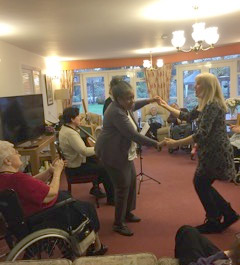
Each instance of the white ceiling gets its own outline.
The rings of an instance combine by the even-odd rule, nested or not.
[[[8,34],[0,36],[0,40],[5,41],[19,47],[43,56],[59,56],[65,59],[98,59],[117,58],[138,57],[142,56],[136,50],[147,49],[147,53],[155,48],[166,50],[172,49],[171,36],[172,31],[185,29],[186,47],[194,44],[191,35],[195,14],[192,6],[197,0],[161,0],[155,1],[149,0],[31,0],[0,0],[0,23],[5,23],[12,29]],[[199,5],[199,17],[206,23],[206,27],[211,26],[218,26],[220,37],[217,46],[240,42],[240,0],[200,0]],[[168,39],[162,39],[163,34],[167,35]]]

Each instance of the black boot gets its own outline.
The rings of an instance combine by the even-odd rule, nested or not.
[[[220,218],[206,218],[204,222],[204,224],[200,225],[195,227],[199,232],[203,234],[220,233],[223,231],[222,225],[220,221]]]
[[[230,203],[229,202],[228,206],[224,212],[223,211],[224,220],[222,224],[222,228],[223,230],[227,228],[237,221],[238,221],[240,217],[231,207]]]

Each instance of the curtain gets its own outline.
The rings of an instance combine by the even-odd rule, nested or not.
[[[170,85],[171,77],[172,65],[170,64],[166,64],[162,67],[157,69],[145,69],[145,74],[148,91],[151,98],[157,95],[167,102],[168,102],[169,98]]]
[[[65,109],[67,107],[73,106],[72,105],[73,90],[74,84],[74,71],[72,70],[63,70],[61,73],[60,83],[61,89],[68,89],[69,91],[70,98],[68,99],[63,100],[63,109]]]

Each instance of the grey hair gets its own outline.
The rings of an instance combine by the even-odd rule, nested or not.
[[[9,156],[13,154],[13,152],[11,148],[12,147],[13,147],[15,146],[11,143],[7,141],[1,141],[0,139],[0,167],[2,167],[4,159],[5,159]]]
[[[112,93],[115,101],[117,101],[118,98],[122,98],[126,93],[133,90],[133,89],[129,83],[125,81],[118,81],[117,84],[114,85],[112,89]]]
[[[123,77],[121,76],[117,76],[113,77],[110,83],[110,88],[111,88],[116,85],[119,81],[123,81]]]

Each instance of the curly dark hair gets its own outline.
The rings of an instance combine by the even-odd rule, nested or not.
[[[76,118],[79,114],[79,109],[76,107],[67,107],[69,108],[65,108],[63,112],[62,119],[64,123],[64,124],[69,123],[72,121],[70,120]]]

